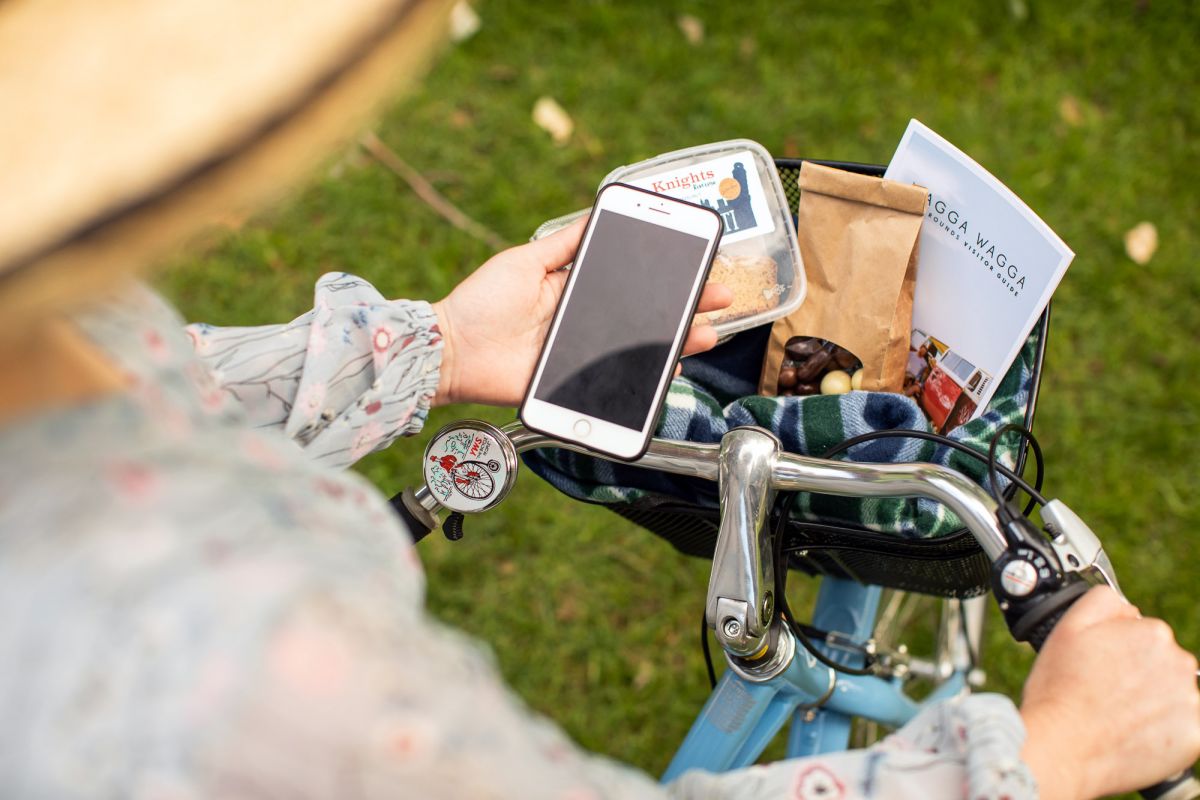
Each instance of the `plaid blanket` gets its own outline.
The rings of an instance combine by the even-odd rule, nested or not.
[[[817,456],[848,438],[872,431],[894,429],[931,430],[926,417],[913,400],[903,395],[861,392],[832,396],[769,398],[755,395],[769,325],[741,333],[707,354],[685,359],[683,376],[674,380],[656,433],[663,438],[717,443],[725,432],[737,426],[756,425],[775,432],[788,452]],[[716,483],[667,474],[561,450],[532,450],[523,457],[530,469],[565,494],[588,503],[651,506],[666,500],[687,502],[701,507],[718,508]],[[797,519],[836,525],[849,525],[910,538],[927,538],[945,535],[961,527],[957,517],[932,500],[909,498],[845,498],[805,493],[796,499],[794,515]],[[993,434],[1005,424],[1022,422],[1029,400],[1039,335],[1036,328],[1009,372],[1005,375],[984,415],[954,430],[949,436],[986,454]],[[944,445],[917,439],[883,439],[859,445],[841,458],[865,462],[931,462],[952,467],[986,486],[986,468],[982,463]],[[1001,453],[1001,461],[1011,468],[1017,452],[1016,436],[1009,436]]]

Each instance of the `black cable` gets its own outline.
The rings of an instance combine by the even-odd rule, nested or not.
[[[706,669],[710,684],[710,688],[716,689],[716,676],[711,654],[708,636],[708,627],[706,613],[702,613],[700,633],[702,650],[704,654]]]
[[[816,650],[811,637],[825,638],[828,633],[812,626],[795,621],[785,595],[787,566],[782,554],[798,551],[805,548],[783,549],[782,542],[784,537],[786,522],[781,526],[777,521],[774,544],[775,592],[780,599],[779,610],[796,637],[818,660],[834,669],[851,674],[871,674],[869,668],[858,672],[854,668],[832,662],[822,653]],[[709,640],[709,632],[706,613],[701,613],[700,640],[710,687],[715,689],[717,680]],[[780,504],[786,505],[780,518],[786,520],[794,494],[781,499]],[[819,547],[815,549],[836,549]],[[781,572],[784,576],[781,581]]]
[[[1016,432],[1023,439],[1029,442],[1033,450],[1039,475],[1041,475],[1044,465],[1042,453],[1039,445],[1031,432],[1022,426],[1015,424],[1007,424],[999,429],[993,436],[989,445],[988,458],[988,470],[989,488],[998,505],[997,515],[1003,527],[1006,531],[1014,520],[1012,513],[999,491],[999,482],[995,471],[998,465],[996,453],[1000,441],[1005,433]],[[1027,509],[1023,515],[1028,516],[1031,509]]]
[[[996,469],[1028,495],[1030,499],[1023,513],[1028,516],[1037,505],[1045,505],[1047,501],[1041,493],[1044,474],[1044,463],[1040,447],[1031,433],[1020,426],[1010,425],[1003,428],[996,435],[1000,435],[1010,429],[1021,431],[1033,447],[1037,472],[1035,481],[1032,486],[1014,471],[995,461],[989,455],[985,455],[963,443],[941,435],[923,431],[908,429],[892,429],[869,432],[847,439],[823,452],[819,457],[827,459],[840,454],[860,444],[880,439],[897,438],[920,439],[934,442],[959,451],[987,465],[995,464]]]
[[[941,435],[923,431],[907,429],[890,429],[865,433],[846,440],[828,449],[818,457],[830,458],[860,444],[878,439],[897,438],[906,438],[928,440],[957,450],[985,464],[989,461],[987,456],[960,442]],[[1043,477],[1040,446],[1035,448],[1035,460],[1039,468],[1035,483],[1032,487],[1020,476],[1000,463],[995,464],[999,471],[1013,482],[1039,504],[1045,505],[1046,500],[1040,493]],[[1036,441],[1030,433],[1030,442]],[[1027,511],[1031,512],[1033,507],[1032,503]]]
[[[865,666],[861,668],[850,667],[832,660],[817,648],[805,631],[803,626],[796,622],[786,596],[786,584],[788,569],[782,544],[796,493],[787,493],[778,500],[776,507],[780,513],[775,522],[773,549],[773,560],[775,576],[774,584],[776,599],[776,605],[782,617],[795,637],[813,657],[829,668],[844,674],[861,676],[873,674],[873,658],[865,655]]]
[[[787,554],[799,552],[807,553],[836,551],[841,550],[856,552],[874,552],[868,549],[852,545],[822,544],[805,544],[782,549],[782,553]],[[957,604],[963,638],[967,646],[970,668],[974,669],[977,665],[975,642],[971,641],[964,600],[958,599]],[[828,636],[828,632],[803,623],[792,623],[797,626],[810,638],[823,639]]]

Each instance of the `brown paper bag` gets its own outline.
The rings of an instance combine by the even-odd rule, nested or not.
[[[807,297],[798,310],[774,323],[758,390],[765,395],[814,393],[826,373],[836,369],[850,373],[861,365],[862,390],[899,392],[902,387],[910,333],[917,258],[917,238],[927,205],[927,191],[921,188],[805,162],[799,176],[798,238],[808,281]],[[841,392],[849,389],[845,376],[832,376],[845,385]]]

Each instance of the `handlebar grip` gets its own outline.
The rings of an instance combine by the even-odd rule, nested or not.
[[[415,494],[411,488],[406,488],[404,491],[392,497],[389,502],[399,515],[412,536],[415,542],[419,542],[437,526],[438,522],[434,516],[417,502]]]
[[[1140,790],[1139,794],[1146,800],[1193,800],[1200,796],[1200,784],[1190,770],[1185,770],[1153,786]]]
[[[1011,623],[1010,630],[1016,641],[1028,641],[1036,651],[1040,651],[1051,632],[1073,603],[1085,594],[1090,588],[1088,584],[1080,580],[1076,580],[1045,596],[1024,610],[1021,616]]]

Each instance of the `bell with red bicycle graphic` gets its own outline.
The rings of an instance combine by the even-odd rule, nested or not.
[[[426,485],[439,504],[449,510],[464,513],[472,513],[487,510],[501,501],[515,482],[518,463],[516,451],[510,440],[496,427],[481,421],[463,421],[446,426],[435,435],[426,449],[423,470]]]

